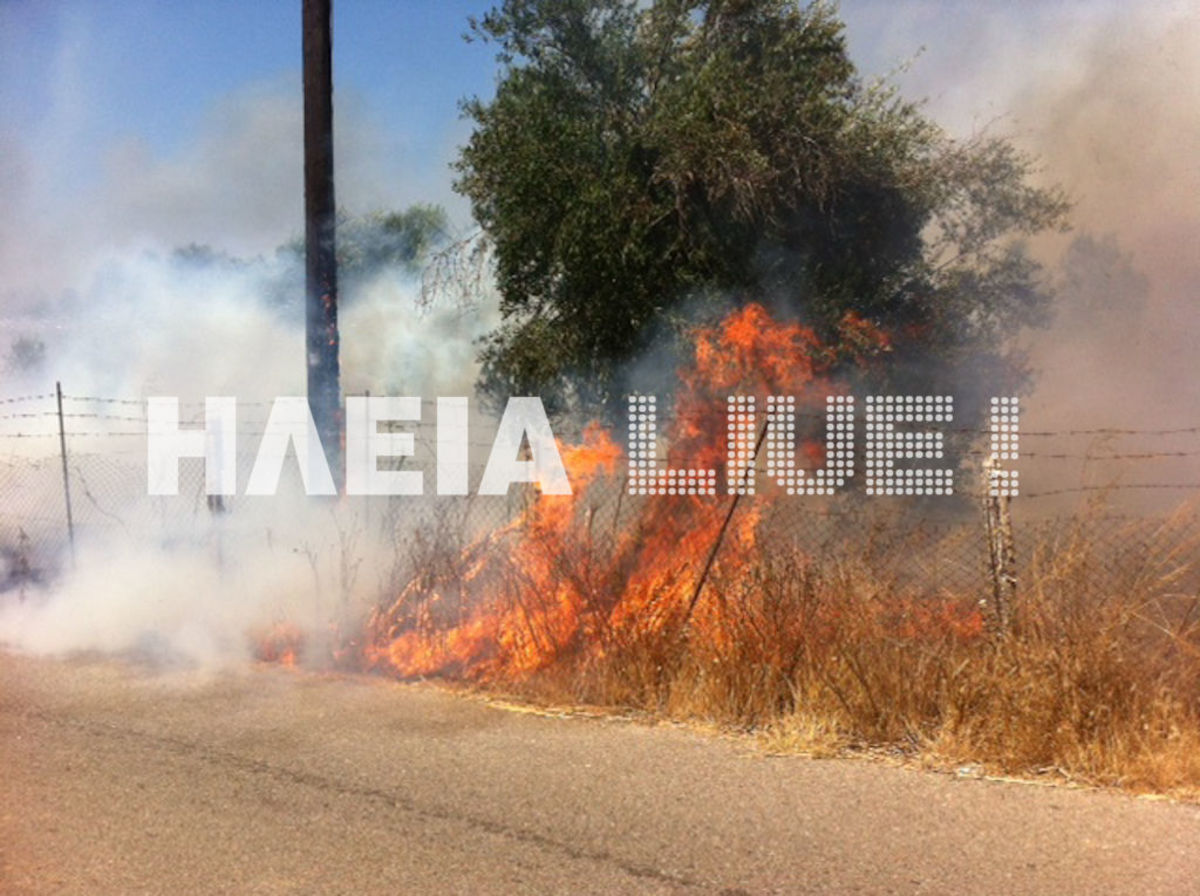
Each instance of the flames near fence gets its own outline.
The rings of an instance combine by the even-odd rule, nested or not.
[[[1078,522],[1082,510],[1061,511],[1063,499],[1096,496],[1085,518],[1096,547],[1094,580],[1113,580],[1164,522],[1160,513],[1117,513],[1121,496],[1151,491],[1187,497],[1200,483],[1152,481],[1070,485],[1015,498],[1015,524],[1007,500],[984,497],[980,482],[958,483],[959,501],[864,500],[860,494],[830,499],[765,497],[738,502],[729,496],[670,498],[628,495],[623,448],[594,426],[581,445],[564,450],[575,497],[534,496],[514,487],[507,498],[412,497],[347,499],[363,538],[396,543],[411,567],[418,555],[447,554],[427,569],[391,570],[369,631],[377,641],[390,632],[400,643],[367,648],[368,663],[412,675],[532,669],[529,641],[552,645],[551,656],[567,643],[595,636],[600,627],[637,618],[642,626],[681,612],[666,595],[673,592],[687,614],[705,611],[700,578],[710,553],[727,569],[746,562],[747,552],[794,551],[820,558],[884,562],[906,591],[930,600],[951,594],[974,604],[1003,629],[1023,571],[1029,572],[1038,548],[1046,548]],[[48,585],[69,563],[73,528],[83,540],[158,533],[167,541],[211,546],[216,556],[221,531],[249,498],[213,500],[206,496],[203,463],[183,461],[179,497],[150,499],[145,495],[145,399],[48,393],[0,398],[0,596]],[[1025,463],[1108,460],[1149,468],[1158,460],[1191,456],[1200,428],[1021,433],[1042,443],[1022,455]],[[522,606],[520,625],[501,639],[515,651],[510,657],[488,647],[478,665],[444,645],[471,641],[467,632],[441,633],[420,651],[414,645],[452,615],[459,620],[517,582],[540,595],[543,619]],[[710,368],[681,394],[679,431],[723,433],[723,420],[703,419],[724,412],[717,396],[734,385]],[[266,403],[242,402],[238,464],[248,468],[269,407]],[[1167,443],[1167,450],[1071,451],[1078,437],[1119,436]],[[684,439],[679,452],[699,465],[718,464],[719,443]],[[751,346],[735,366],[746,367],[790,341],[810,338],[797,328],[768,345]],[[804,368],[797,381],[765,385],[812,391],[813,369]],[[263,524],[262,549],[294,553],[298,544],[270,539]],[[197,426],[203,422],[203,401],[183,407]],[[522,550],[532,553],[530,570],[512,566]],[[591,619],[566,622],[571,604]],[[602,583],[597,558],[602,556],[609,581]],[[700,356],[721,356],[710,343]],[[476,621],[475,638],[488,627]]]
[[[880,743],[1013,769],[1188,793],[1200,792],[1200,530],[1188,506],[1174,513],[1117,513],[1125,495],[1195,493],[1196,484],[1155,476],[1158,461],[1192,456],[1200,432],[1191,428],[1154,432],[1021,432],[1033,445],[1021,463],[1111,460],[1143,475],[1140,481],[1062,485],[1004,502],[989,501],[960,474],[957,500],[869,498],[853,489],[830,498],[791,497],[764,490],[750,498],[628,495],[624,448],[598,426],[561,451],[576,493],[541,497],[514,487],[508,497],[346,498],[298,505],[241,497],[215,502],[206,496],[202,461],[184,461],[178,497],[146,497],[145,399],[72,396],[68,386],[60,414],[54,393],[2,399],[0,418],[0,610],[52,599],[59,581],[88,573],[88,545],[132,542],[168,557],[203,556],[218,572],[213,588],[232,581],[249,555],[273,570],[286,563],[311,567],[308,598],[267,607],[242,634],[260,660],[328,664],[409,678],[433,676],[493,684],[558,701],[581,701],[767,728],[782,743],[818,750]],[[668,434],[688,461],[706,466],[722,449],[696,440],[722,428],[703,415],[723,413],[724,368],[702,365],[738,352],[752,366],[762,342],[731,346],[716,332],[678,397],[677,428]],[[265,405],[239,419],[239,467],[251,459],[267,412]],[[800,371],[803,382],[741,383],[742,391],[824,390],[816,367]],[[72,574],[65,484],[81,554]],[[191,597],[199,614],[221,596],[198,591]],[[1082,496],[1097,499],[1066,514],[1060,502]],[[796,330],[769,337],[784,345],[809,338]],[[204,406],[196,403],[183,417],[198,425]],[[1100,450],[1075,446],[1100,435]]]

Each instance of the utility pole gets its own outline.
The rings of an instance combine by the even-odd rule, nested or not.
[[[340,389],[335,225],[336,219],[333,152],[331,0],[303,0],[304,169],[305,185],[307,395],[310,409],[339,493],[343,489],[344,473],[342,436],[343,418]]]

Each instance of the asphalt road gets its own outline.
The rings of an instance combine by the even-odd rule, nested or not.
[[[1200,807],[1079,790],[959,778],[868,762],[769,757],[743,742],[662,726],[514,712],[431,687],[256,668],[218,674],[157,670],[109,661],[35,659],[0,653],[0,894],[759,893],[1200,894]]]

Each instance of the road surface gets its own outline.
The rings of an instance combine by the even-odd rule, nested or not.
[[[849,893],[1030,894],[1200,894],[1200,807],[1112,794],[938,775],[873,762],[769,757],[745,742],[670,727],[514,712],[432,687],[257,668],[217,673],[158,669],[97,659],[35,659],[0,652],[0,894],[399,894]]]

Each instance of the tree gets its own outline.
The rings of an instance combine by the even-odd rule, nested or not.
[[[336,249],[340,298],[344,304],[351,305],[360,298],[363,290],[373,279],[386,272],[417,276],[437,250],[448,242],[448,226],[445,211],[438,205],[417,203],[401,211],[376,211],[363,214],[339,213],[336,234]],[[276,255],[284,262],[284,269],[268,288],[275,304],[288,305],[302,302],[304,294],[304,270],[305,244],[301,236],[279,247]],[[198,253],[189,246],[192,256]]]
[[[842,25],[823,2],[805,7],[788,0],[507,0],[471,25],[473,36],[496,45],[503,71],[494,99],[464,104],[476,127],[457,164],[459,188],[493,245],[503,322],[481,348],[485,395],[540,394],[561,411],[573,401],[612,407],[625,388],[621,370],[652,342],[682,345],[691,326],[751,300],[812,326],[823,339],[838,340],[849,313],[890,335],[890,355],[872,374],[880,387],[963,389],[962,372],[971,368],[995,393],[1019,387],[1027,371],[1006,346],[1015,329],[1043,321],[1049,296],[1021,238],[1062,223],[1068,205],[1059,191],[1030,185],[1031,162],[1001,138],[954,142],[886,82],[864,84],[847,54]]]
[[[339,211],[336,233],[336,251],[339,279],[352,289],[389,268],[411,274],[418,273],[434,251],[448,240],[448,225],[445,212],[439,205],[417,203],[401,211],[375,211],[358,215]],[[279,247],[278,253],[302,267],[305,249],[303,238],[298,237]]]
[[[350,282],[365,280],[389,267],[416,274],[432,251],[447,239],[447,219],[442,207],[425,204],[415,204],[402,211],[379,212],[358,216],[342,215],[337,230],[337,257],[340,276]]]
[[[39,338],[26,335],[22,335],[12,340],[5,360],[7,370],[15,374],[33,373],[39,370],[45,362],[46,354],[46,348],[44,342]]]

